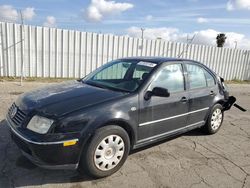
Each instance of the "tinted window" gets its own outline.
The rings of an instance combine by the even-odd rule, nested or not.
[[[126,91],[130,92],[134,91],[143,83],[145,79],[150,73],[157,64],[156,64],[152,62],[148,62],[133,60],[129,60],[125,61],[121,60],[117,60],[106,64],[101,67],[88,75],[82,81],[87,84],[98,87],[105,88],[113,90]]]
[[[207,86],[209,87],[215,85],[215,81],[213,77],[210,73],[205,70],[204,71],[207,82]]]
[[[190,89],[202,88],[207,86],[206,82],[206,78],[204,73],[204,69],[196,65],[188,64],[186,64],[188,75],[189,79]]]
[[[131,64],[131,62],[119,62],[117,63],[112,65],[108,67],[102,71],[101,71],[94,76],[93,79],[93,80],[108,79],[123,79],[125,75],[125,74],[130,66]]]
[[[184,80],[182,72],[182,68],[181,64],[171,64],[173,65],[168,65],[163,68],[157,73],[155,78],[151,84],[149,88],[149,90],[151,90],[155,87],[161,87],[167,89],[170,93],[173,92],[183,91],[184,89]]]
[[[133,78],[139,80],[145,80],[149,74],[152,68],[150,67],[149,67],[138,65],[137,64],[133,73]]]

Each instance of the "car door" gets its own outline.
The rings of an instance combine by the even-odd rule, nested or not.
[[[189,125],[196,124],[200,124],[200,125],[204,124],[209,110],[210,108],[213,104],[214,98],[216,95],[218,91],[218,87],[213,76],[206,68],[201,65],[193,63],[185,63],[185,68],[187,72],[188,83],[187,85],[188,89],[189,103],[189,114],[187,124]]]
[[[164,64],[156,71],[146,87],[139,95],[139,115],[138,142],[145,142],[166,136],[168,134],[174,133],[174,131],[181,129],[186,126],[187,121],[188,105],[188,94],[185,89],[185,81],[183,71],[182,63],[168,63],[170,62]],[[149,100],[145,100],[144,98],[146,91],[151,91],[155,87],[159,87],[164,88],[169,90],[170,96],[168,97],[164,97],[152,96]]]

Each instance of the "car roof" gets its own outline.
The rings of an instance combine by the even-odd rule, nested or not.
[[[191,60],[179,58],[175,58],[163,57],[145,57],[141,56],[143,57],[133,57],[121,58],[118,60],[125,60],[125,61],[127,60],[134,61],[132,60],[137,61],[145,61],[152,62],[158,64],[165,62],[176,61],[189,61],[198,63],[200,63],[192,60]]]
[[[217,75],[214,71],[209,68],[204,64],[200,62],[194,60],[179,58],[160,57],[149,57],[141,56],[139,57],[132,57],[120,58],[117,60],[122,60],[127,61],[125,60],[136,61],[143,61],[152,62],[158,64],[164,63],[165,62],[182,61],[185,63],[186,62],[196,63],[197,64],[207,68],[207,70],[215,76],[217,76]]]
[[[202,65],[204,67],[206,67],[209,71],[215,75],[216,75],[216,73],[205,65],[203,63],[193,60],[181,58],[177,58],[161,57],[149,57],[142,56],[138,57],[131,57],[121,58],[118,60],[124,60],[124,61],[128,60],[133,61],[144,61],[156,63],[156,64],[160,64],[165,62],[182,61],[185,63],[186,62],[197,63],[195,64]]]

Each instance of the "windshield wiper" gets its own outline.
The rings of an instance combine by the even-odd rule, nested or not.
[[[115,91],[124,92],[131,92],[131,91],[123,89],[113,87],[105,85],[99,84],[95,82],[85,81],[81,81],[84,83],[88,85],[89,85],[101,88]]]
[[[105,89],[106,89],[108,88],[104,86],[96,83],[94,82],[85,82],[83,80],[83,83],[85,83],[85,84],[97,87]]]
[[[124,89],[122,89],[114,87],[107,86],[107,88],[110,88],[108,89],[121,92],[125,92],[130,93],[131,91]]]

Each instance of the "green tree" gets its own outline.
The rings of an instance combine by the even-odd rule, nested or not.
[[[223,47],[227,38],[225,34],[223,33],[221,33],[217,35],[216,39],[217,43],[217,47]]]

